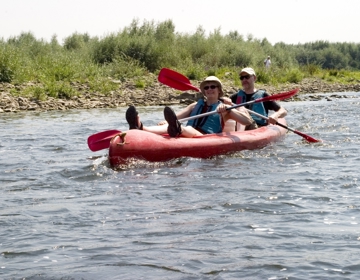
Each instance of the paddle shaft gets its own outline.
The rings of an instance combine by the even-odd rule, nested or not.
[[[269,100],[269,97],[272,97],[270,96],[267,97],[254,100],[244,103],[234,105],[230,107],[226,108],[226,110],[229,110],[243,106],[250,105],[255,103],[262,102]],[[216,110],[214,111],[212,111],[205,113],[193,116],[185,118],[179,120],[179,122],[184,122],[186,121],[195,119],[203,117],[214,114],[218,113]]]

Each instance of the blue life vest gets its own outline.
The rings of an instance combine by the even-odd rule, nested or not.
[[[263,102],[258,102],[260,103],[254,103],[245,107],[264,116],[268,117],[268,113],[267,113],[265,108]],[[246,103],[246,93],[242,90],[241,90],[237,93],[236,100],[236,104]],[[250,113],[251,116],[255,121],[258,125],[262,126],[267,125],[267,121],[264,119]],[[265,90],[259,90],[251,96],[251,101],[257,99],[265,97],[264,94],[265,94]]]
[[[188,121],[187,125],[192,126],[192,127],[201,129],[201,132],[203,132],[207,134],[218,133],[222,132],[222,118],[220,114],[216,113],[216,114],[209,115],[204,117],[202,117]],[[206,104],[204,100],[200,99],[195,106],[190,115],[191,116],[193,116],[201,114],[203,109]],[[211,105],[207,107],[207,112],[214,111],[220,103],[220,100],[216,103]]]

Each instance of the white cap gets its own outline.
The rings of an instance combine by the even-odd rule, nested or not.
[[[252,68],[248,67],[247,68],[243,68],[240,73],[240,74],[243,73],[247,73],[247,74],[256,76],[255,72]]]

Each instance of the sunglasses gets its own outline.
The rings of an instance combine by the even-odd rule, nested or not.
[[[247,75],[243,76],[239,76],[240,80],[248,79],[252,76],[250,75]]]
[[[219,86],[214,85],[210,85],[212,86],[206,86],[205,85],[204,90],[208,90],[210,87],[210,89],[214,89],[218,87]]]

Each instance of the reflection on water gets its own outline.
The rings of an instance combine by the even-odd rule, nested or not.
[[[324,143],[307,143],[299,135],[289,132],[285,140],[260,150],[243,151],[230,156],[222,156],[204,160],[184,158],[164,163],[133,162],[130,166],[117,170],[109,169],[106,149],[92,154],[86,144],[87,136],[101,131],[113,129],[126,130],[125,108],[81,111],[5,114],[1,115],[0,167],[1,177],[0,231],[2,238],[0,242],[1,254],[0,278],[14,279],[244,279],[357,279],[360,275],[358,248],[360,239],[359,214],[359,190],[358,173],[360,159],[358,155],[359,131],[356,118],[359,105],[358,93],[355,98],[325,99],[314,102],[283,102],[289,113],[288,126],[316,138],[323,139]],[[138,108],[143,122],[149,125],[156,124],[163,116],[161,107]]]

